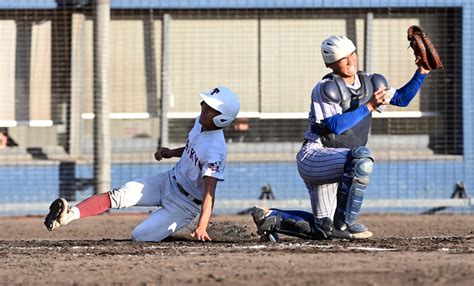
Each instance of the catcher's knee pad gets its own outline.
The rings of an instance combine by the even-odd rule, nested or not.
[[[364,146],[360,146],[352,149],[351,152],[350,151],[347,158],[346,167],[345,165],[346,169],[350,163],[355,160],[365,158],[369,158],[373,161],[372,153],[370,149],[368,147]]]
[[[373,169],[373,160],[371,152],[367,147],[362,146],[352,149],[348,157],[345,167],[345,174],[339,186],[337,197],[337,217],[342,218],[343,222],[349,226],[354,225],[360,212],[364,195],[370,181],[370,176]],[[340,224],[340,222],[336,222],[336,224]]]

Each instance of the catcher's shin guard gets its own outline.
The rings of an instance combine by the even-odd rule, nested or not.
[[[68,224],[72,219],[73,214],[68,205],[67,201],[62,198],[57,198],[50,206],[48,215],[45,218],[44,223],[47,229],[51,231],[60,227]]]
[[[363,233],[368,232],[367,227],[362,224],[356,222],[360,212],[365,192],[370,181],[370,176],[373,166],[373,160],[371,152],[365,145],[352,149],[348,156],[348,160],[345,167],[345,173],[338,190],[337,199],[337,210],[334,224],[337,229],[342,230],[348,230],[352,233]]]
[[[323,219],[317,224],[315,224],[311,213],[300,211],[287,211],[275,209],[271,209],[258,207],[254,207],[251,213],[254,220],[257,226],[257,233],[262,236],[260,240],[278,242],[278,234],[282,234],[305,239],[315,239],[320,240],[327,239],[331,239],[332,235],[333,225],[332,220],[328,218]]]
[[[327,225],[321,225],[321,227],[316,227],[312,222],[302,219],[296,218],[288,218],[280,221],[280,225],[277,231],[279,233],[304,239],[330,239],[331,234],[325,232],[326,228],[324,227]],[[332,230],[332,220],[331,223],[329,231]]]

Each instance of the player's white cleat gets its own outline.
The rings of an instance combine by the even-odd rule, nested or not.
[[[50,205],[49,209],[50,209],[48,214],[45,218],[44,223],[47,229],[50,231],[66,225],[73,220],[73,213],[70,208],[66,200],[62,198],[58,198]]]
[[[374,234],[364,225],[360,223],[356,222],[356,223],[348,227],[342,227],[346,230],[349,231],[350,234],[352,239],[364,239],[371,238]]]
[[[373,236],[373,233],[371,231],[367,230],[359,233],[351,233],[351,237],[354,239],[358,240],[359,239],[367,239]]]

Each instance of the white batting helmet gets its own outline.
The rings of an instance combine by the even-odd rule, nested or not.
[[[200,96],[205,103],[215,110],[219,111],[221,114],[214,117],[213,120],[214,124],[218,127],[225,127],[231,124],[236,117],[239,112],[240,108],[240,103],[238,98],[235,93],[226,87],[220,86],[207,92],[203,92],[199,93]]]
[[[323,59],[326,64],[330,64],[336,62],[341,59],[349,55],[357,49],[354,44],[348,37],[340,35],[333,35],[323,41],[321,45],[321,51]]]

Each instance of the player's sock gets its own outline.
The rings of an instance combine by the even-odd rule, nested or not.
[[[110,197],[108,192],[106,193],[100,194],[92,196],[86,199],[74,207],[78,209],[78,217],[84,217],[96,215],[100,214],[108,210],[111,206],[111,202]]]
[[[71,219],[72,220],[70,221],[75,220],[80,218],[80,210],[75,206],[71,208],[72,215]]]

